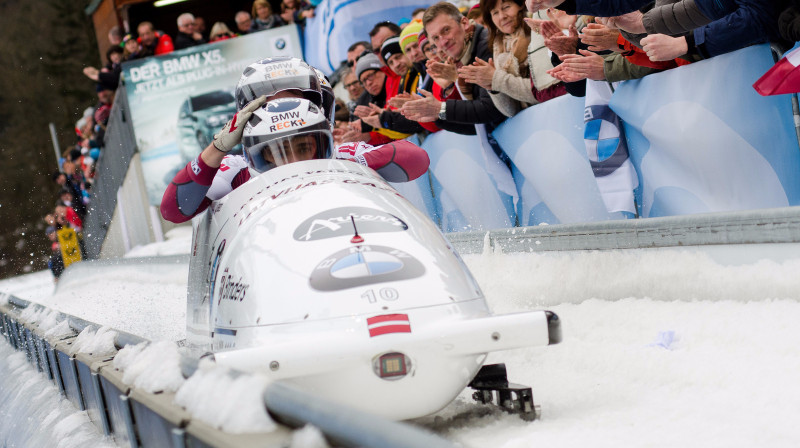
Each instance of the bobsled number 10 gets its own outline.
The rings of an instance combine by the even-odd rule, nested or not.
[[[316,160],[284,165],[257,176],[211,206],[207,212],[195,218],[187,315],[187,342],[198,350],[212,352],[216,362],[241,370],[261,372],[275,379],[288,381],[327,398],[396,420],[430,415],[450,403],[469,383],[487,385],[477,377],[488,352],[556,343],[561,339],[558,316],[542,311],[493,316],[476,281],[437,227],[370,169],[348,161]],[[524,414],[533,415],[533,402],[514,405]],[[502,380],[496,384],[488,389],[502,390]]]

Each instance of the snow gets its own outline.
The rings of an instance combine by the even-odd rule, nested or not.
[[[157,393],[165,391],[175,392],[185,383],[180,367],[180,356],[177,345],[169,341],[159,341],[151,343],[143,343],[127,346],[121,349],[114,358],[113,366],[123,372],[122,382],[140,388],[146,392]]]
[[[217,366],[210,361],[201,360],[198,370],[184,383],[175,396],[175,402],[185,408],[195,417],[226,432],[238,434],[243,433],[269,432],[274,430],[277,426],[268,415],[263,403],[263,393],[269,381],[266,377],[254,374],[235,375],[227,369]]]
[[[302,428],[293,432],[291,443],[289,448],[327,448],[329,447],[321,431],[313,425],[307,425]]]
[[[0,447],[40,447],[81,448],[89,446],[102,448],[116,446],[110,439],[102,437],[90,420],[86,412],[80,412],[68,401],[61,397],[56,386],[27,362],[25,354],[14,350],[4,339],[0,339],[0,389]]]
[[[542,410],[542,420],[530,422],[472,402],[468,391],[435,416],[416,421],[467,447],[616,447],[620,446],[791,447],[800,445],[800,433],[795,427],[800,415],[800,351],[796,347],[800,334],[800,252],[797,245],[753,245],[697,248],[556,252],[516,254],[486,253],[462,257],[475,275],[495,314],[549,308],[562,319],[563,342],[557,345],[492,354],[486,362],[506,362],[511,382],[533,386],[534,399]],[[93,285],[90,295],[79,295],[80,288],[62,283],[55,294],[34,282],[51,279],[37,274],[0,282],[0,291],[72,312],[88,320],[161,341],[182,340],[185,322],[186,267],[136,265],[83,273],[79,283]],[[254,412],[266,380],[247,376],[240,384],[217,369],[208,369],[180,386],[177,396],[195,415],[214,425],[237,431],[223,415],[246,415],[267,429],[272,422]],[[2,358],[21,360],[7,345],[0,345]],[[313,440],[296,442],[298,447],[316,447]],[[162,249],[139,248],[148,256]],[[183,241],[184,253],[189,251],[190,239]],[[36,414],[32,421],[42,421],[47,415]],[[0,382],[0,394],[7,394],[4,383]],[[172,238],[173,252],[180,238]],[[4,439],[0,422],[0,446]],[[8,360],[0,368],[9,369]]]
[[[92,327],[87,327],[82,330],[73,343],[71,348],[72,354],[79,353],[85,353],[97,356],[116,354],[115,340],[117,336],[117,332],[113,331],[110,327],[104,326],[95,331]]]

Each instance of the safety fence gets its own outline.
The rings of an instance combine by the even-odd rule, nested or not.
[[[111,112],[106,133],[105,145],[97,162],[97,167],[93,187],[93,193],[88,213],[84,222],[84,242],[88,258],[96,258],[100,252],[117,206],[118,192],[122,186],[128,172],[131,162],[136,150],[135,137],[126,97],[124,83],[120,83]]]
[[[646,219],[589,223],[564,224],[469,232],[449,233],[447,237],[455,248],[462,254],[476,254],[488,250],[506,253],[572,250],[608,250],[728,245],[799,243],[800,239],[800,206],[773,209],[751,210],[732,213],[714,213]]]
[[[319,428],[329,441],[337,446],[407,448],[424,446],[432,448],[454,447],[451,443],[415,426],[381,419],[357,410],[345,408],[289,386],[278,383],[269,384],[263,393],[264,406],[273,418],[284,425],[269,433],[231,434],[220,430],[195,418],[173,401],[174,392],[151,393],[124,383],[123,372],[112,366],[113,355],[95,355],[76,349],[75,343],[79,334],[86,329],[97,330],[100,325],[58,312],[58,321],[68,321],[69,331],[60,336],[47,336],[39,325],[21,316],[23,309],[35,307],[39,312],[47,308],[6,294],[0,294],[0,333],[10,345],[26,354],[29,363],[56,385],[58,389],[78,410],[85,411],[92,422],[104,435],[111,436],[119,446],[142,447],[289,447],[292,434],[291,428],[311,424]],[[129,345],[149,343],[143,338],[116,330],[114,344],[117,350]],[[197,368],[197,360],[185,356],[180,362],[184,377],[190,377]]]

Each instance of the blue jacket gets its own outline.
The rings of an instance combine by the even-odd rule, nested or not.
[[[751,1],[743,1],[741,6],[731,13],[703,27],[695,29],[692,33],[694,44],[700,55],[706,58],[729,52],[752,45],[761,43],[774,42],[782,40],[778,30],[778,17],[786,5],[783,0],[753,0]]]
[[[571,14],[581,14],[592,15],[602,17],[611,17],[621,15],[641,8],[653,2],[652,0],[567,0],[557,7]],[[688,1],[694,1],[701,12],[710,20],[715,20],[723,17],[729,14],[738,8],[738,1],[749,2],[746,0],[685,0]]]
[[[709,23],[693,30],[684,30],[691,32],[690,43],[694,45],[701,56],[705,58],[729,52],[754,44],[780,40],[777,23],[779,14],[786,6],[788,0],[680,0],[685,3],[692,2],[705,17]],[[588,14],[603,17],[617,16],[640,8],[650,3],[650,0],[568,0],[557,7],[571,13]],[[648,33],[679,34],[677,33],[668,33],[661,29],[648,29]]]

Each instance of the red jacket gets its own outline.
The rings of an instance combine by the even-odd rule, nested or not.
[[[170,36],[159,32],[155,32],[156,36],[157,42],[154,52],[154,56],[155,55],[165,54],[174,51],[174,47],[173,42]],[[137,38],[137,41],[141,44],[141,38]]]
[[[689,64],[690,62],[679,58],[668,61],[651,61],[642,48],[637,47],[620,35],[617,41],[618,46],[623,50],[622,55],[632,63],[641,66],[662,70],[674,68],[680,66]]]
[[[385,65],[380,69],[386,76],[385,85],[386,99],[385,108],[388,103],[389,99],[397,95],[400,87],[401,77],[396,74]],[[396,140],[396,139],[383,134],[377,131],[369,131],[370,138],[367,143],[374,146],[379,146],[390,142]]]

